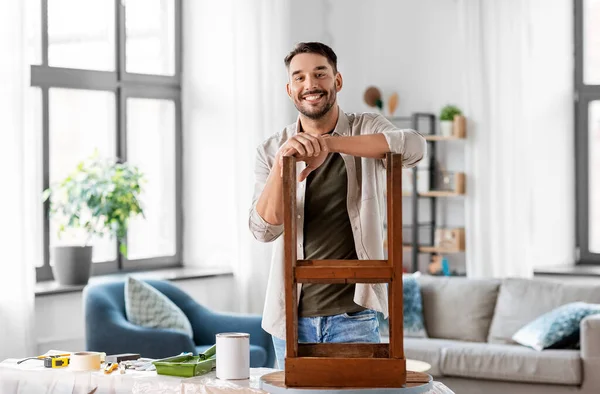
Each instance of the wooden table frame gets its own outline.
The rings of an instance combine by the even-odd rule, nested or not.
[[[286,347],[285,370],[285,385],[289,387],[353,387],[358,388],[403,387],[407,380],[406,363],[403,344],[402,227],[402,155],[388,153],[386,157],[387,177],[387,204],[388,260],[297,260],[296,157],[283,157],[283,172],[284,234],[285,269]],[[297,283],[387,283],[389,299],[389,344],[350,343],[298,344],[298,316]]]

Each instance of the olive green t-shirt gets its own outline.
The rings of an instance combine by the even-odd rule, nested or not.
[[[339,259],[357,259],[352,229],[347,210],[347,174],[343,159],[339,153],[330,153],[324,163],[307,178],[307,185],[304,208],[304,259],[308,260]],[[353,302],[355,284],[303,284],[299,306],[299,316],[304,317],[326,316],[359,311],[366,309]]]

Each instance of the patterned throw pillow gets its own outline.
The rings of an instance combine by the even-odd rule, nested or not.
[[[541,316],[524,326],[513,335],[512,339],[518,343],[532,348],[539,351],[551,348],[570,348],[579,341],[580,323],[586,316],[600,313],[600,305],[581,302],[573,302],[559,307]]]
[[[148,284],[128,276],[125,286],[125,306],[127,319],[132,323],[141,326],[152,328],[174,329],[182,332],[193,338],[193,333],[191,325],[188,319],[181,309],[174,304],[170,299]]]
[[[417,281],[418,273],[416,274],[407,274],[403,275],[403,322],[404,336],[408,337],[427,338],[427,334],[425,329],[424,322],[422,300],[419,282]],[[389,336],[389,319],[383,319],[383,314],[379,314],[380,326],[380,332],[382,336]]]

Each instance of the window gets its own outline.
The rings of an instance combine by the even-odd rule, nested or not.
[[[575,0],[575,91],[576,153],[577,235],[577,244],[579,252],[579,263],[589,263],[600,264],[600,0]]]
[[[128,270],[181,265],[181,92],[179,67],[181,63],[181,0],[27,0],[28,14],[35,16],[26,22],[30,32],[27,43],[31,69],[31,85],[39,94],[39,110],[35,111],[41,124],[43,167],[43,189],[65,177],[77,163],[97,151],[100,155],[134,163],[145,175],[147,181],[141,198],[146,218],[131,220],[127,237],[128,258],[120,256],[116,240],[98,238],[89,241],[94,247],[92,273],[99,274]],[[43,233],[36,237],[43,243],[44,257],[37,268],[37,281],[52,279],[52,247],[62,244],[72,244],[79,241],[76,235],[56,238],[56,224],[48,218],[48,203],[44,208]]]

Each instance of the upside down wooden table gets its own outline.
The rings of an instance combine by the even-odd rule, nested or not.
[[[388,256],[387,260],[297,260],[297,164],[296,157],[289,156],[283,157],[283,185],[284,231],[286,339],[285,372],[273,375],[264,382],[271,388],[285,391],[292,388],[313,388],[330,392],[326,388],[370,389],[374,388],[407,389],[412,393],[425,392],[431,386],[431,376],[421,373],[407,374],[403,342],[403,286],[402,199],[402,155],[389,153],[385,157],[386,171]],[[347,284],[386,283],[388,288],[389,312],[389,343],[299,343],[298,332],[298,285],[304,283]]]

